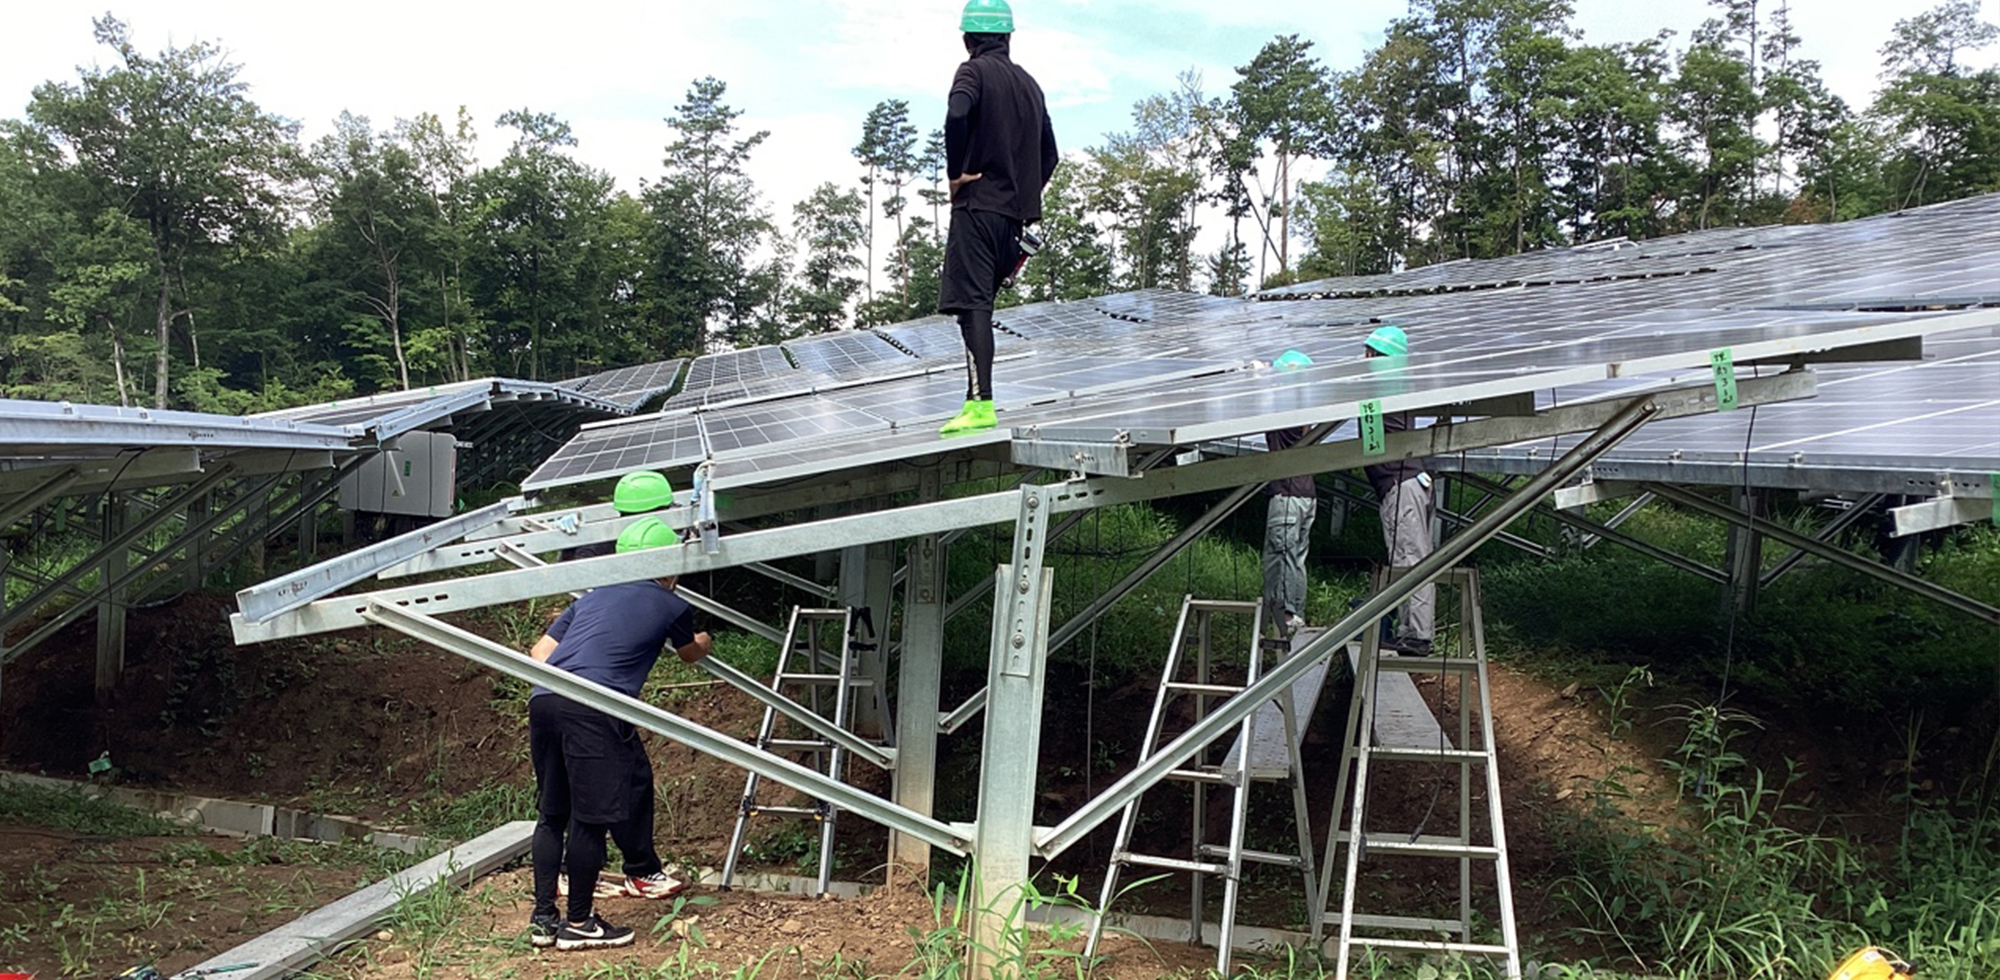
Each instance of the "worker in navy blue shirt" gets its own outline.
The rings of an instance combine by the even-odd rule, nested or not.
[[[626,820],[611,826],[609,835],[623,857],[622,876],[601,875],[595,890],[596,898],[633,897],[657,900],[672,898],[683,890],[684,884],[665,873],[654,843],[656,800],[653,773],[649,764],[633,771],[635,795]],[[630,516],[672,507],[673,489],[665,476],[653,470],[636,470],[623,475],[614,488],[611,505],[620,515]],[[615,540],[593,542],[560,551],[559,562],[614,554]],[[567,875],[558,875],[558,896],[567,896],[569,885]]]
[[[533,841],[535,905],[529,934],[533,945],[567,951],[623,946],[633,942],[633,930],[608,924],[593,911],[597,881],[605,859],[605,839],[611,828],[629,820],[639,801],[639,785],[651,786],[650,763],[634,726],[536,686],[529,701],[530,754],[537,781],[538,820]],[[555,620],[530,651],[532,658],[636,698],[664,648],[670,645],[684,662],[697,662],[713,650],[709,634],[694,631],[692,607],[674,592],[674,577],[599,587],[579,598]],[[674,530],[650,516],[630,525],[617,540],[620,554],[676,543]],[[557,916],[557,878],[566,866],[569,885],[566,918]],[[651,874],[662,874],[655,856]],[[644,838],[650,848],[650,827]]]

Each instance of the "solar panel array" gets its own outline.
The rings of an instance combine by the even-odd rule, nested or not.
[[[1713,349],[1732,348],[1740,362],[1913,336],[1956,308],[2000,298],[2000,195],[1838,225],[1714,230],[1643,243],[1617,243],[1301,285],[1246,301],[1154,289],[998,311],[996,399],[1002,410],[1003,431],[942,441],[933,430],[964,398],[957,325],[940,318],[795,343],[781,365],[770,347],[698,359],[669,415],[587,430],[526,482],[528,488],[606,478],[639,465],[670,469],[712,460],[717,486],[750,485],[1026,438],[1129,441],[1166,446],[1252,436],[1275,424],[1351,418],[1362,399],[1380,399],[1390,411],[1531,391],[1568,402],[1630,386],[1633,375],[1699,369]],[[1995,340],[1988,329],[1942,342],[1935,362],[1826,371],[1827,395],[1810,405],[1763,409],[1759,420],[1790,419],[1799,427],[1769,429],[1768,451],[1839,455],[1840,447],[1985,452],[2000,436],[2000,394],[1969,385],[1975,379],[1996,384]],[[1638,438],[1723,441],[1744,438],[1742,414],[1657,427]],[[1416,350],[1399,365],[1360,358],[1362,337],[1388,320],[1408,329]],[[1317,362],[1307,370],[1279,373],[1261,365],[1289,348],[1305,352]],[[1901,439],[1905,430],[1938,433],[1950,446]],[[1912,403],[1918,380],[1936,399]],[[614,448],[612,432],[635,433]]]
[[[559,386],[617,403],[634,411],[652,397],[672,389],[687,361],[677,358],[609,370],[560,382]]]

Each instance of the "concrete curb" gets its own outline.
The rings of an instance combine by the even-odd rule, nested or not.
[[[446,842],[379,828],[353,817],[324,814],[269,804],[249,803],[161,791],[99,785],[11,772],[0,771],[0,790],[12,786],[27,786],[65,792],[76,792],[209,831],[236,836],[263,836],[324,842],[357,841],[410,854],[433,852],[445,846]]]

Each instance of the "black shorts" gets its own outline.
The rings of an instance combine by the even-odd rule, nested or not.
[[[939,305],[940,313],[953,314],[968,310],[992,310],[1001,283],[1012,270],[1019,254],[1020,221],[996,212],[955,209],[952,213],[946,244]]]
[[[530,756],[537,781],[537,808],[542,817],[588,824],[616,824],[628,818],[637,799],[638,773],[643,772],[650,783],[650,764],[634,726],[557,695],[545,694],[529,699]]]

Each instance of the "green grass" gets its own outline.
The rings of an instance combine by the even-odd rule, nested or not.
[[[15,784],[0,794],[0,821],[109,837],[166,836],[192,833],[185,825],[89,795],[80,789],[56,789]]]

